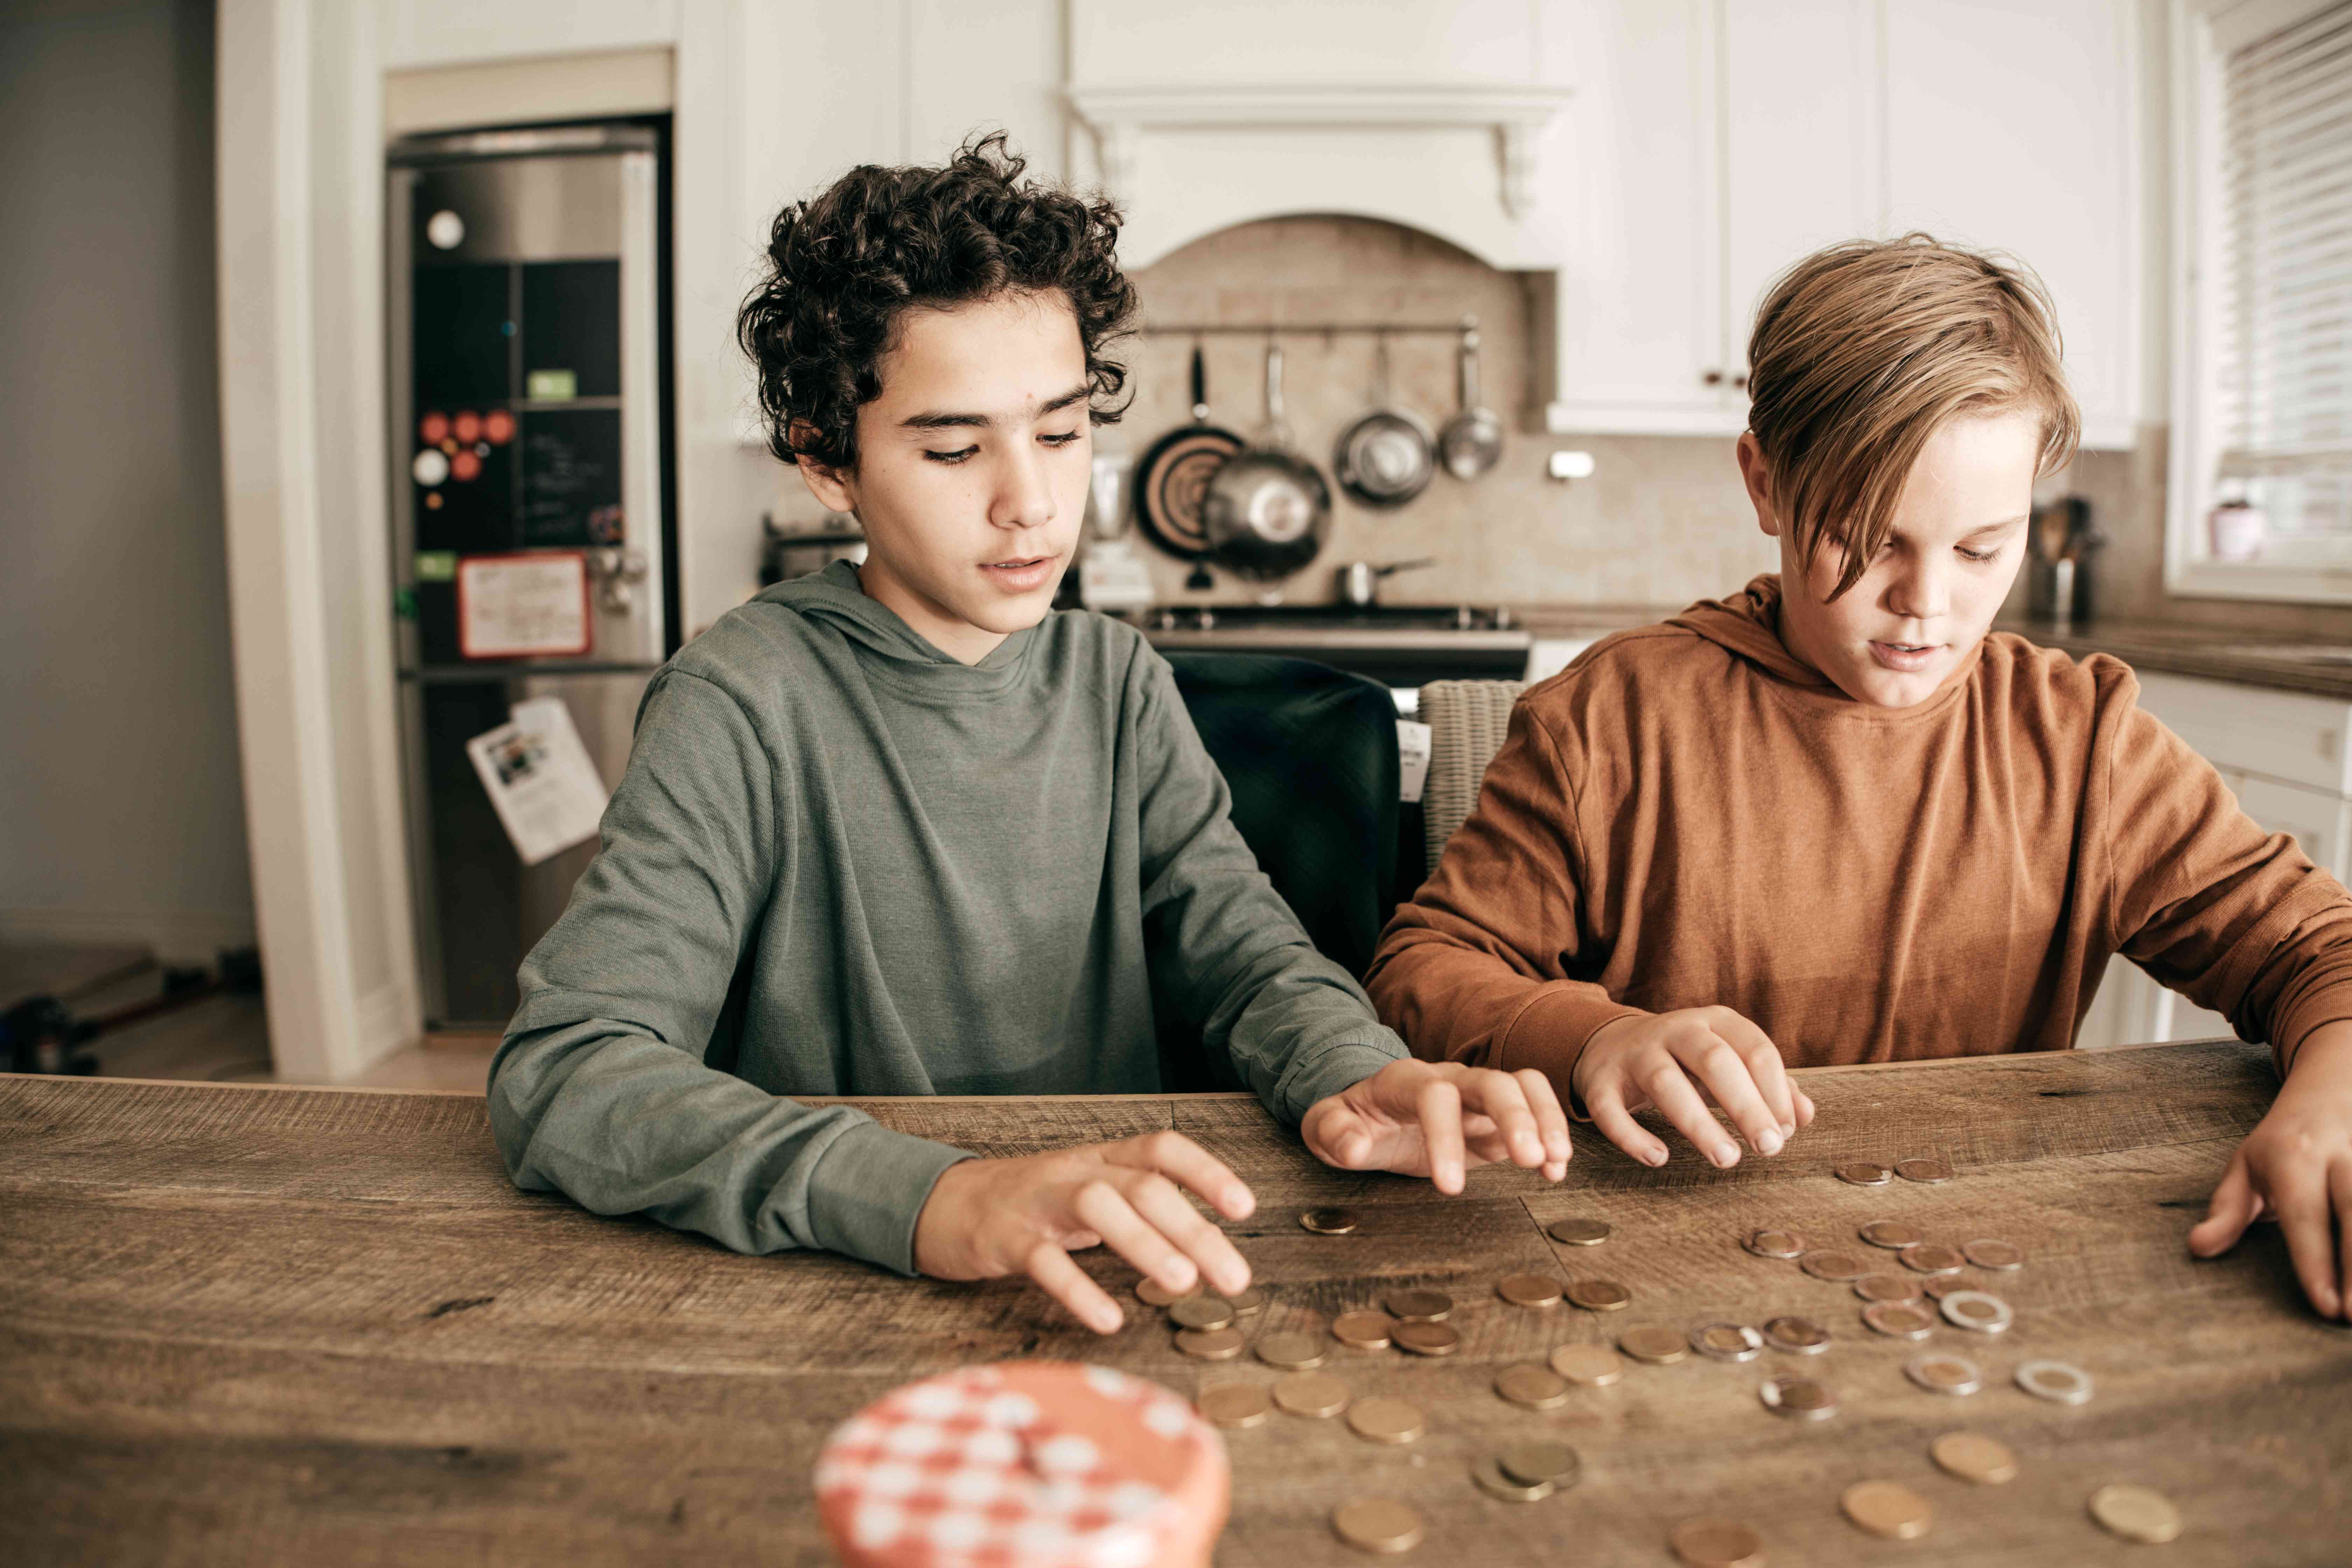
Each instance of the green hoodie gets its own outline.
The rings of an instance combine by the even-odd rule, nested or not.
[[[1294,1124],[1309,1105],[1409,1055],[1346,973],[1316,952],[1228,819],[1228,790],[1195,734],[1167,664],[1129,626],[1085,612],[1055,613],[970,667],[950,659],[859,589],[854,567],[841,563],[732,610],[656,673],[644,698],[631,762],[602,822],[602,852],[519,973],[522,1000],[490,1070],[489,1117],[512,1179],[522,1188],[560,1190],[599,1214],[644,1213],[750,1253],[821,1247],[912,1273],[914,1222],[936,1179],[966,1152],[884,1128],[857,1110],[803,1106],[784,1096],[1150,1092],[1160,1087],[1153,997],[1178,1007],[1276,1117]]]

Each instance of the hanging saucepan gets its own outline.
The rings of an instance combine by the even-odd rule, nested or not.
[[[1192,423],[1162,434],[1138,465],[1134,482],[1135,511],[1155,545],[1179,559],[1197,561],[1208,555],[1211,546],[1203,517],[1203,503],[1209,481],[1245,445],[1238,436],[1208,422],[1203,353],[1196,342],[1190,366]]]
[[[1264,441],[1233,457],[1210,479],[1203,515],[1214,561],[1238,574],[1263,581],[1283,578],[1306,566],[1320,552],[1328,531],[1330,499],[1328,485],[1317,467],[1290,449],[1282,401],[1282,350],[1270,342],[1266,353],[1267,426]]]
[[[1459,480],[1473,480],[1492,468],[1500,458],[1503,442],[1502,423],[1494,412],[1479,405],[1478,352],[1479,337],[1474,324],[1463,330],[1460,352],[1460,411],[1448,422],[1439,436],[1439,453],[1448,472]]]
[[[1349,494],[1367,505],[1384,508],[1402,506],[1420,495],[1431,481],[1435,465],[1433,436],[1427,425],[1414,415],[1390,403],[1389,335],[1384,331],[1377,334],[1376,375],[1372,410],[1358,418],[1341,434],[1334,450],[1335,477]]]

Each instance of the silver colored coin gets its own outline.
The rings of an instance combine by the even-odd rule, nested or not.
[[[2021,1363],[2014,1372],[2014,1381],[2019,1388],[2037,1398],[2075,1406],[2089,1402],[2095,1392],[2095,1384],[2089,1375],[2074,1365],[2053,1360],[2034,1360]]]
[[[1763,1326],[1762,1339],[1773,1349],[1798,1354],[1821,1354],[1825,1352],[1831,1342],[1830,1331],[1818,1322],[1803,1317],[1785,1316],[1768,1321]]]
[[[1974,1394],[1982,1388],[1982,1372],[1972,1361],[1945,1352],[1932,1352],[1916,1357],[1904,1365],[1905,1374],[1916,1385],[1930,1392],[1953,1396]]]
[[[1998,1298],[1982,1291],[1958,1290],[1946,1295],[1938,1304],[1944,1319],[1957,1327],[1981,1333],[1995,1334],[2004,1331],[2013,1322],[2014,1313],[2008,1304]]]

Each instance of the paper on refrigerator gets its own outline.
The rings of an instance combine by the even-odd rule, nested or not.
[[[541,696],[511,706],[509,722],[470,740],[466,750],[522,864],[532,867],[595,835],[610,795],[581,739],[567,707],[560,698]]]

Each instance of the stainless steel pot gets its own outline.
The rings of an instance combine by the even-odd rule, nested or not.
[[[1503,443],[1502,422],[1494,412],[1479,404],[1478,332],[1473,325],[1463,331],[1460,349],[1460,410],[1446,425],[1438,438],[1440,455],[1448,472],[1459,480],[1473,480],[1491,469],[1500,458]]]
[[[1378,333],[1373,407],[1344,429],[1334,447],[1334,473],[1343,489],[1363,504],[1383,508],[1400,507],[1419,496],[1428,487],[1435,470],[1434,439],[1428,426],[1415,415],[1393,405],[1390,395],[1389,336]]]
[[[1330,503],[1329,487],[1314,463],[1291,451],[1282,397],[1283,353],[1278,344],[1269,343],[1266,353],[1267,426],[1263,440],[1229,458],[1210,479],[1202,512],[1213,560],[1239,575],[1266,582],[1287,576],[1307,565],[1322,549],[1328,532]]]

